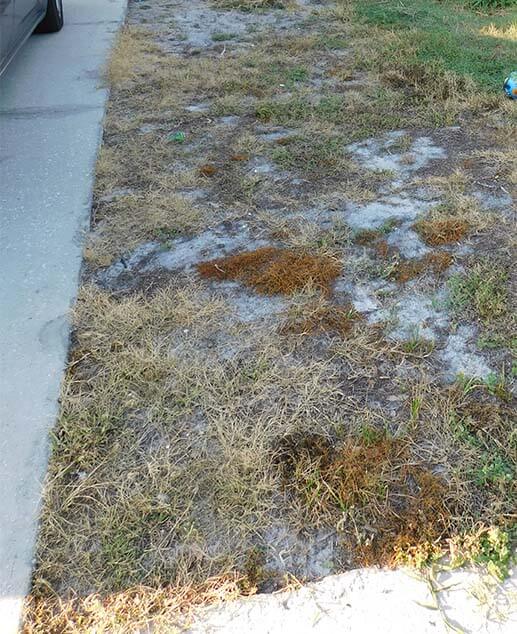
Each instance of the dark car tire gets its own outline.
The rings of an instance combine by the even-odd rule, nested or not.
[[[64,22],[63,17],[63,13],[62,0],[48,0],[47,11],[44,18],[38,25],[35,30],[36,33],[52,33],[61,30]]]

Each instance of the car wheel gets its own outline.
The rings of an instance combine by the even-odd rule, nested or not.
[[[63,25],[63,11],[62,0],[48,0],[47,9],[45,16],[35,30],[36,33],[50,33],[59,31]]]

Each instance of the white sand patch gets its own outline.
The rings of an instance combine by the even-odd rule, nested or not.
[[[406,225],[396,228],[387,235],[386,241],[389,246],[397,248],[402,256],[406,258],[420,258],[430,253],[431,251],[422,241],[416,232],[414,231]]]
[[[396,320],[397,325],[389,334],[390,337],[402,341],[409,340],[417,337],[432,341],[436,340],[440,330],[448,326],[448,318],[445,312],[437,308],[437,298],[432,296],[421,294],[416,294],[409,289],[408,293],[403,296],[394,306],[392,310]]]
[[[194,616],[194,622],[183,630],[184,634],[243,634],[365,634],[381,632],[385,634],[448,634],[451,630],[445,619],[459,631],[471,634],[510,634],[517,629],[517,616],[513,597],[516,590],[516,575],[493,589],[494,596],[490,605],[496,604],[505,619],[496,620],[494,611],[473,596],[472,585],[484,581],[479,572],[470,569],[437,574],[437,584],[440,589],[436,600],[428,585],[414,574],[399,570],[360,569],[329,577],[296,590],[270,595],[260,595],[199,610]]]
[[[256,293],[247,290],[240,284],[236,282],[224,281],[226,282],[218,282],[217,288],[218,293],[222,294],[226,302],[231,308],[239,321],[246,323],[258,321],[276,317],[278,314],[287,309],[288,303],[285,298],[279,295],[269,296]]]
[[[202,0],[191,0],[188,5],[178,0],[167,3],[154,3],[150,0],[144,0],[134,5],[131,14],[131,23],[148,24],[155,30],[157,38],[164,49],[171,52],[177,52],[186,49],[208,49],[221,45],[226,49],[237,48],[250,45],[257,32],[268,30],[284,30],[304,18],[310,9],[310,2],[298,1],[295,10],[287,12],[273,8],[267,11],[253,11],[247,12],[236,9],[219,9]]]
[[[421,169],[434,160],[443,159],[448,155],[444,149],[434,144],[430,137],[419,137],[412,140],[403,151],[400,147],[401,139],[407,135],[404,130],[391,132],[379,138],[372,138],[346,146],[348,150],[358,162],[369,169],[377,171],[391,171],[403,179],[407,179],[415,172]]]
[[[413,221],[420,215],[432,206],[431,202],[422,200],[406,195],[392,195],[364,205],[350,203],[347,207],[345,215],[347,221],[353,229],[377,229],[390,220],[409,221]]]
[[[476,335],[476,331],[474,327],[464,325],[459,327],[455,333],[449,335],[445,348],[439,352],[439,357],[447,369],[446,374],[446,378],[452,381],[456,379],[458,375],[486,379],[493,371],[487,364],[482,355],[477,352],[475,345]]]
[[[96,275],[97,279],[102,285],[116,286],[121,276],[131,272],[147,273],[161,269],[172,270],[191,270],[197,263],[225,256],[239,250],[251,250],[270,245],[268,241],[255,239],[251,236],[249,228],[245,222],[232,225],[220,225],[189,238],[179,238],[172,240],[165,245],[155,241],[139,245],[129,256],[121,258]]]

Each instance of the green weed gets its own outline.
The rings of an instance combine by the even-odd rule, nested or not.
[[[411,334],[410,338],[403,342],[402,347],[405,353],[412,354],[416,354],[421,355],[428,354],[433,351],[434,347],[434,341],[426,339],[422,336],[417,327]]]
[[[309,72],[306,68],[302,67],[296,67],[291,69],[287,73],[287,78],[288,82],[292,84],[294,83],[307,81],[309,77]]]
[[[495,10],[507,8],[515,5],[515,0],[466,0],[465,6],[478,10],[490,11]]]
[[[238,36],[234,33],[229,33],[219,32],[221,33],[216,33],[212,34],[212,40],[216,42],[225,41],[231,40]]]
[[[498,528],[490,528],[485,534],[481,536],[479,552],[474,559],[479,563],[487,566],[488,571],[498,578],[503,579],[508,576],[512,555],[511,555],[509,534]]]
[[[497,454],[493,454],[483,453],[480,466],[475,470],[475,478],[476,484],[483,486],[487,484],[506,484],[511,483],[515,475],[511,466],[505,461],[503,457]]]
[[[505,314],[508,309],[508,291],[507,287],[508,275],[503,269],[487,261],[476,263],[470,272],[451,276],[448,282],[452,306],[457,312],[466,309],[470,309],[485,323],[495,320]]]

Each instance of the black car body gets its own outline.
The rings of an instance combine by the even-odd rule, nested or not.
[[[33,31],[49,33],[59,31],[63,24],[63,17],[62,0],[0,0],[0,74]]]

